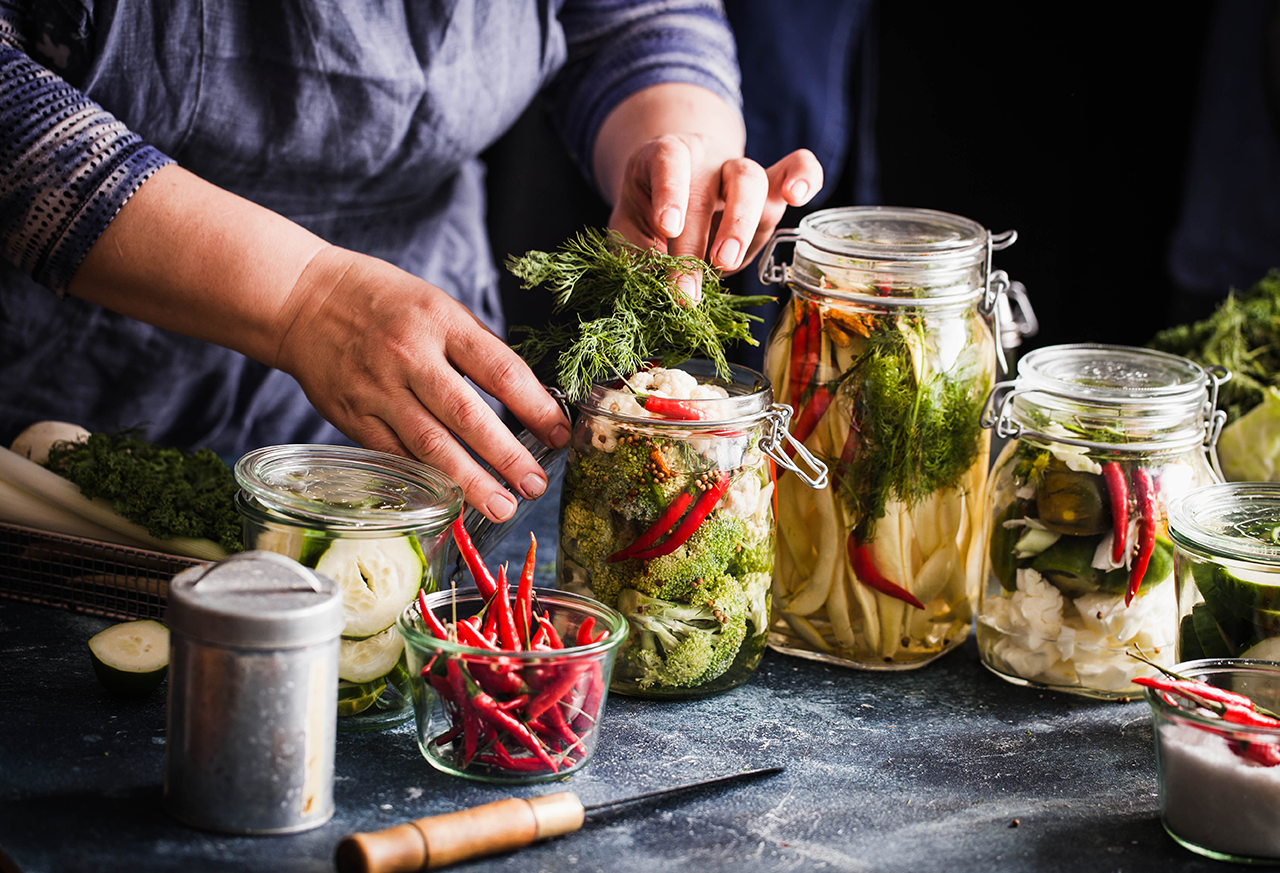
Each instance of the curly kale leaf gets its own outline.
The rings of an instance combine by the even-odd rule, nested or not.
[[[544,381],[559,385],[571,400],[582,400],[594,383],[629,376],[653,359],[668,367],[692,357],[707,357],[723,377],[729,375],[724,345],[740,340],[756,346],[748,324],[761,318],[739,311],[772,300],[767,296],[734,296],[723,289],[717,272],[697,258],[674,256],[633,245],[615,232],[587,229],[551,253],[532,251],[521,257],[509,257],[506,267],[529,289],[544,285],[554,295],[553,314],[562,319],[544,327],[514,326],[511,334],[525,337],[513,347]],[[674,297],[672,276],[695,273],[702,274],[702,300],[690,306]]]
[[[93,433],[84,443],[57,443],[50,449],[48,468],[76,484],[88,498],[102,497],[111,501],[116,512],[160,538],[187,537],[210,539],[229,551],[242,551],[242,521],[232,499],[239,488],[229,467],[212,451],[204,448],[192,453],[153,444],[141,438],[135,430],[115,434]]]

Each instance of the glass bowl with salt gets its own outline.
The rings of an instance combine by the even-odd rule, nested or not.
[[[1238,659],[1203,659],[1179,663],[1172,671],[1182,679],[1153,679],[1143,682],[1153,718],[1161,817],[1165,830],[1182,846],[1210,858],[1241,863],[1280,864],[1280,662]]]

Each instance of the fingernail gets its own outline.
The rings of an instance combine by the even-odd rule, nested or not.
[[[810,190],[809,184],[803,180],[798,180],[791,186],[790,190],[793,200],[798,201],[802,203],[806,200]]]
[[[513,515],[516,505],[514,499],[509,495],[500,492],[492,495],[485,504],[485,513],[496,521],[505,521]]]
[[[669,237],[678,237],[682,230],[682,218],[681,211],[675,207],[669,207],[662,212],[660,219],[660,229]]]
[[[565,425],[557,425],[550,434],[551,447],[556,448],[562,448],[568,445],[570,437],[570,431]]]
[[[741,244],[735,239],[730,238],[723,241],[720,246],[717,256],[718,262],[726,269],[731,269],[737,266],[741,250]]]
[[[521,492],[528,499],[534,499],[540,496],[545,492],[547,483],[544,478],[535,473],[530,472],[521,482]]]
[[[684,295],[689,302],[695,304],[700,300],[700,278],[697,274],[683,273],[676,277],[676,285]]]

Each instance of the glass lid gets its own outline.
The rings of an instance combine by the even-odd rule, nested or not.
[[[1280,483],[1258,482],[1233,482],[1209,485],[1194,490],[1172,502],[1169,508],[1169,533],[1174,542],[1194,551],[1236,560],[1271,565],[1280,573]]]
[[[401,529],[409,527],[443,527],[452,522],[462,507],[462,490],[450,477],[416,460],[356,447],[296,444],[267,447],[246,454],[235,464],[235,476],[242,489],[268,509],[320,526],[342,526],[366,529]]]
[[[848,209],[821,210],[804,217],[799,225],[801,239],[821,250],[844,256],[874,260],[933,259],[940,257],[963,257],[984,259],[989,232],[980,224],[964,217],[934,210],[887,207],[859,207]]]
[[[1018,363],[1018,386],[1028,392],[1042,391],[1050,394],[1115,405],[1173,404],[1190,403],[1197,408],[1204,399],[1209,379],[1204,369],[1190,360],[1175,355],[1142,348],[1099,344],[1070,344],[1046,347],[1029,352]]]

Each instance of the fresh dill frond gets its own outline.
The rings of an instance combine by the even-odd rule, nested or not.
[[[740,341],[756,345],[748,324],[761,318],[740,311],[774,299],[768,296],[736,296],[724,290],[717,272],[699,258],[675,256],[635,246],[615,232],[587,228],[552,253],[533,251],[507,260],[507,269],[522,282],[526,290],[541,286],[553,293],[553,315],[569,317],[542,327],[514,326],[511,333],[524,338],[512,346],[544,381],[558,385],[572,401],[586,397],[593,383],[629,376],[651,361],[670,367],[695,356],[710,360],[719,375],[728,376],[725,344]],[[692,306],[677,298],[672,276],[701,272],[702,299]]]
[[[935,373],[920,380],[905,331],[914,327],[883,317],[870,332],[861,353],[843,379],[840,390],[849,397],[859,438],[852,456],[839,460],[839,489],[857,522],[854,533],[862,542],[869,540],[891,497],[912,506],[938,490],[955,487],[977,459],[979,451],[980,411],[985,395],[985,381],[979,376],[966,378],[955,373]]]

